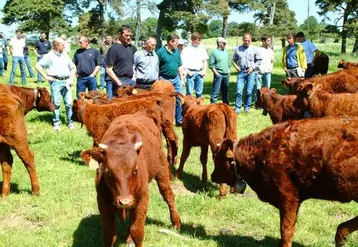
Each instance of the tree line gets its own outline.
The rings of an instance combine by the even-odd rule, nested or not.
[[[164,0],[157,4],[152,0],[49,0],[45,1],[39,0],[7,0],[3,10],[4,16],[1,21],[4,24],[18,23],[21,29],[26,32],[42,31],[56,33],[81,34],[102,39],[104,34],[116,35],[119,25],[126,23],[130,24],[135,32],[135,40],[139,40],[141,36],[156,35],[158,42],[169,33],[179,29],[189,32],[200,31],[206,38],[222,36],[241,36],[244,32],[249,31],[257,38],[264,33],[279,38],[283,38],[290,32],[299,30],[305,32],[310,39],[318,39],[333,38],[337,41],[341,39],[341,52],[346,53],[347,37],[355,38],[355,42],[353,50],[355,54],[358,50],[358,1],[352,0],[316,0],[315,4],[320,8],[319,14],[327,19],[327,14],[333,12],[339,17],[334,21],[335,25],[328,25],[324,23],[318,23],[317,19],[312,16],[308,17],[302,25],[298,27],[294,12],[288,8],[287,0]],[[238,23],[234,22],[228,23],[228,18],[232,12],[243,13],[248,12],[254,12],[255,23]],[[158,18],[141,19],[141,13],[143,9],[153,12],[157,11]],[[78,25],[74,26],[72,22],[72,16],[79,16]],[[124,9],[130,9],[130,18],[124,19]],[[338,21],[342,21],[343,25],[337,26]]]

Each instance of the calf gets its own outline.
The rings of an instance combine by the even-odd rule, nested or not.
[[[358,63],[349,62],[342,59],[339,63],[337,67],[338,68],[349,69],[353,69],[358,68]]]
[[[216,144],[226,138],[237,139],[236,122],[236,115],[232,108],[227,105],[222,103],[206,105],[200,105],[202,98],[196,99],[191,96],[184,96],[180,95],[181,100],[183,103],[183,120],[182,124],[183,138],[183,148],[180,160],[180,164],[177,173],[177,177],[181,178],[184,166],[185,163],[190,153],[191,148],[195,146],[200,146],[201,148],[200,160],[203,168],[202,171],[202,181],[207,182],[207,165],[208,147],[210,146],[212,153],[214,153],[216,149]],[[226,187],[223,183],[220,187],[220,197],[223,198],[226,194]]]
[[[312,117],[340,116],[358,116],[358,94],[345,93],[333,94],[322,90],[322,85],[309,83],[303,83],[299,89],[299,93],[302,97],[306,97],[308,105],[307,109],[310,113]]]
[[[73,111],[72,120],[83,123],[92,136],[94,141],[94,145],[98,145],[98,144],[109,125],[115,118],[121,115],[134,113],[140,110],[150,109],[159,111],[162,117],[161,124],[163,134],[166,139],[168,151],[167,153],[168,161],[170,164],[174,165],[176,161],[178,145],[177,144],[177,136],[174,130],[172,122],[167,116],[167,110],[161,97],[156,97],[148,97],[132,100],[128,100],[121,102],[102,105],[98,105],[92,104],[83,100],[75,100],[72,107]]]
[[[151,86],[150,90],[139,89],[135,87],[132,87],[127,85],[120,88],[116,91],[116,96],[121,98],[122,97],[127,97],[138,94],[144,94],[153,92],[160,93],[171,93],[175,92],[174,86],[171,82],[164,80],[159,80],[155,82]]]
[[[295,120],[302,119],[307,108],[307,100],[303,97],[298,96],[294,95],[282,95],[276,94],[276,89],[261,88],[261,89],[257,91],[257,96],[256,107],[259,107],[263,109],[263,115],[269,114],[273,124],[274,124],[290,120]]]
[[[139,112],[133,115],[123,115],[115,119],[111,124],[101,140],[99,146],[81,153],[81,156],[85,163],[96,166],[97,170],[96,185],[98,207],[102,218],[103,232],[103,240],[106,246],[113,246],[116,241],[116,225],[115,216],[117,212],[129,211],[130,215],[130,228],[126,243],[134,242],[135,246],[139,247],[143,246],[144,232],[144,227],[149,201],[149,192],[148,183],[154,178],[157,182],[161,195],[168,205],[172,224],[178,230],[181,225],[181,221],[175,205],[174,194],[170,186],[168,165],[163,152],[161,138],[157,123],[160,122],[160,116],[148,116],[148,112]]]
[[[0,93],[11,93],[18,96],[22,101],[22,104],[24,108],[25,114],[25,115],[31,110],[36,108],[37,111],[54,111],[55,107],[52,102],[51,100],[51,96],[47,89],[44,87],[37,87],[36,89],[21,87],[19,87],[11,85],[0,84]]]
[[[40,188],[36,172],[34,160],[34,155],[29,147],[24,115],[23,101],[15,95],[1,93],[0,98],[0,161],[2,168],[2,176],[3,180],[2,185],[2,198],[10,194],[10,184],[13,160],[13,157],[9,148],[13,148],[26,167],[30,177],[32,189],[32,194],[39,195],[40,191]]]
[[[313,76],[314,75],[322,74],[321,75],[327,74],[329,65],[329,57],[325,54],[321,52],[319,52],[314,60]]]
[[[338,118],[308,119],[282,123],[268,128],[257,134],[253,134],[238,141],[230,139],[224,140],[214,155],[215,169],[211,176],[212,180],[217,183],[226,183],[230,185],[234,185],[239,174],[257,194],[262,201],[270,203],[280,211],[281,240],[279,246],[284,247],[291,247],[300,204],[307,199],[313,198],[343,202],[358,201],[358,118]],[[358,216],[339,225],[336,234],[336,246],[343,246],[346,237],[352,232],[358,229]]]

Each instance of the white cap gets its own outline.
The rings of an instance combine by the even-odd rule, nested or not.
[[[178,42],[179,45],[185,45],[186,44],[186,40],[182,39],[181,38]]]
[[[218,37],[220,38],[217,38],[216,42],[219,43],[219,42],[226,43],[227,43],[226,39],[222,37]]]

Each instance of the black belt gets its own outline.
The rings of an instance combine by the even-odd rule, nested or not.
[[[158,76],[165,78],[163,79],[167,79],[171,80],[176,78],[177,76],[178,78],[178,75],[172,76],[160,75]]]
[[[227,73],[225,73],[217,72],[221,75],[225,75],[225,76],[229,74]]]
[[[149,85],[153,84],[156,80],[144,79],[137,78],[136,81],[136,83],[137,85],[142,84],[149,84]]]
[[[65,80],[69,79],[69,76],[59,77],[60,76],[48,75],[58,80]]]
[[[297,66],[298,67],[288,68],[287,69],[291,70],[296,69],[299,67]]]
[[[202,71],[202,69],[196,70],[198,69],[188,69],[189,71],[194,72],[198,72]]]

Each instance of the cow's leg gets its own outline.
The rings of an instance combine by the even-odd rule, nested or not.
[[[149,194],[148,189],[142,196],[138,202],[137,207],[130,212],[130,218],[131,222],[130,229],[130,236],[126,239],[128,240],[132,239],[136,247],[141,247],[143,246],[144,234],[144,229],[145,221],[147,214],[148,207],[149,201]],[[132,243],[128,242],[126,243],[129,245]]]
[[[219,199],[221,200],[225,198],[227,193],[227,188],[226,190],[227,185],[225,183],[221,183],[219,189]]]
[[[10,151],[10,147],[7,145],[3,143],[0,143],[0,161],[2,168],[2,176],[3,180],[2,185],[2,197],[5,197],[9,195],[10,191],[11,172],[12,170],[13,158]]]
[[[295,226],[297,219],[297,215],[300,203],[299,203],[298,199],[290,198],[291,199],[286,198],[281,204],[280,209],[280,222],[281,234],[281,238],[279,246],[282,247],[292,247],[292,243],[295,230]]]
[[[208,145],[203,145],[202,147],[201,145],[201,150],[200,159],[202,166],[202,180],[203,182],[207,182],[208,178],[207,169],[207,163],[208,149]]]
[[[344,245],[346,239],[349,234],[357,230],[358,230],[358,217],[356,217],[348,221],[341,223],[337,228],[336,236],[335,237],[336,247],[340,247]]]
[[[103,241],[105,246],[113,246],[115,243],[117,238],[116,231],[115,217],[116,213],[116,208],[113,206],[112,201],[112,197],[110,192],[106,186],[105,187],[103,180],[99,186],[99,188],[97,194],[97,200],[99,211],[101,215],[101,219],[103,231],[102,238],[103,236]]]
[[[35,166],[34,159],[34,155],[32,151],[30,149],[28,144],[27,137],[20,141],[13,147],[17,154],[24,164],[29,174],[31,182],[32,192],[33,195],[39,195],[40,193],[40,188],[38,179]]]
[[[177,161],[178,143],[178,137],[175,132],[173,126],[173,125],[170,121],[166,120],[165,120],[162,125],[162,131],[164,136],[166,140],[167,146],[167,158],[169,165],[175,166],[173,165],[175,165]]]
[[[172,190],[169,179],[168,178],[168,173],[165,169],[161,169],[155,178],[157,182],[159,190],[163,198],[167,204],[169,208],[171,221],[175,229],[179,229],[181,225],[181,220],[176,207],[175,200],[175,196]]]
[[[178,169],[177,172],[177,176],[180,180],[181,179],[184,165],[190,153],[191,147],[190,143],[188,142],[186,137],[184,135],[183,144],[183,148],[180,160],[180,164]]]

